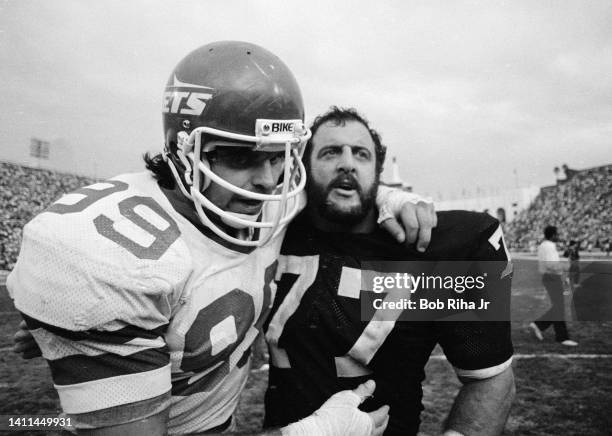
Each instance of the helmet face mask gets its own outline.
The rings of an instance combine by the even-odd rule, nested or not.
[[[298,212],[298,196],[304,187],[306,179],[301,157],[304,145],[310,135],[303,122],[304,115],[301,94],[293,75],[276,56],[253,44],[234,42],[220,42],[201,47],[185,57],[174,70],[165,89],[163,111],[166,142],[164,155],[182,193],[191,200],[201,221],[219,236],[235,244],[246,246],[260,246],[265,244]],[[256,167],[275,155],[284,157],[282,181],[273,192],[254,192],[235,185],[212,171],[209,155],[237,157],[226,167],[238,171],[257,171]],[[229,212],[215,204],[203,194],[212,182],[241,198],[266,202],[278,202],[272,221],[260,221],[260,212],[252,215]],[[211,220],[210,213],[220,218],[228,227],[249,229],[249,234],[253,236],[255,228],[267,229],[258,240],[236,238]]]

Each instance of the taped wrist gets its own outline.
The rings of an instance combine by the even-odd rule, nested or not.
[[[379,224],[386,219],[399,216],[403,206],[406,203],[418,204],[420,202],[433,203],[432,199],[424,197],[414,193],[403,191],[399,189],[386,187],[381,185],[379,187],[376,199],[376,204],[379,210],[379,217],[377,221]]]
[[[342,436],[347,435],[362,436],[369,436],[372,432],[373,428],[373,424],[372,420],[368,414],[359,410],[356,406],[360,401],[359,397],[351,391],[342,391],[332,396],[316,411],[311,415],[301,420],[281,429],[282,436]]]

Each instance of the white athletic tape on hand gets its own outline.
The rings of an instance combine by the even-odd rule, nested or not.
[[[394,217],[394,216],[389,210],[387,206],[382,206],[379,210],[379,214],[377,219],[377,223],[380,224],[386,220]]]
[[[333,395],[316,411],[308,417],[281,429],[283,436],[342,436],[346,435],[361,436],[370,436],[373,429],[373,421],[367,413],[361,411],[356,407],[363,401],[360,396],[351,391],[343,391]]]
[[[379,189],[376,202],[379,209],[379,215],[377,221],[378,225],[387,219],[397,216],[401,213],[404,204],[409,203],[416,205],[420,202],[431,204],[433,204],[433,199],[409,192],[403,191],[400,189],[394,189],[382,186]]]
[[[448,430],[446,430],[443,434],[443,436],[464,436],[463,434],[454,430],[450,429]]]

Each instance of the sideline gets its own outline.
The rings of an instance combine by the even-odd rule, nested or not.
[[[526,359],[544,358],[553,359],[603,359],[612,358],[612,354],[581,354],[575,353],[571,354],[555,353],[544,353],[522,354],[513,354],[513,359],[519,360]],[[438,354],[430,356],[429,360],[447,360],[446,356],[442,354]],[[268,371],[268,364],[264,364],[258,369],[254,369],[250,372]],[[0,348],[0,352],[8,351],[12,350],[12,346]]]
[[[606,256],[605,253],[599,254],[600,253],[595,254],[591,253],[591,254],[584,253],[586,254],[581,254],[580,263],[583,264],[587,264],[593,262],[608,262],[612,263],[612,256]],[[510,255],[512,260],[530,260],[537,261],[537,254],[533,253],[519,252],[512,252],[511,250]],[[562,257],[559,262],[568,264],[569,262],[568,258]]]
[[[539,358],[550,359],[607,359],[612,358],[612,354],[573,354],[551,353],[529,354],[520,354],[513,354],[513,360],[526,360]],[[264,364],[259,368],[253,369],[249,372],[254,373],[267,372],[269,369],[269,364]],[[447,359],[445,355],[441,354],[438,354],[430,356],[429,360],[433,360],[446,361]]]
[[[568,353],[565,354],[561,353],[543,353],[525,354],[519,353],[513,355],[513,359],[519,360],[528,359],[542,358],[555,359],[603,359],[612,358],[612,354],[580,354],[576,353],[572,354]],[[430,359],[437,360],[446,360],[446,355],[435,355],[430,357]]]

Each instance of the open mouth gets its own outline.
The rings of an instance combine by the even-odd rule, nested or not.
[[[238,205],[240,210],[239,213],[243,213],[250,214],[258,213],[261,209],[263,204],[262,200],[251,199],[245,198],[238,198],[234,200],[238,203]]]
[[[346,188],[336,187],[338,188],[334,188],[333,191],[343,196],[352,196],[355,192],[356,194],[356,190],[351,188]]]
[[[358,184],[353,180],[349,178],[345,178],[332,183],[331,190],[341,195],[346,196],[350,196],[358,191]]]
[[[254,199],[240,198],[239,197],[238,201],[244,204],[251,206],[258,206],[262,204],[263,202],[264,201]]]

